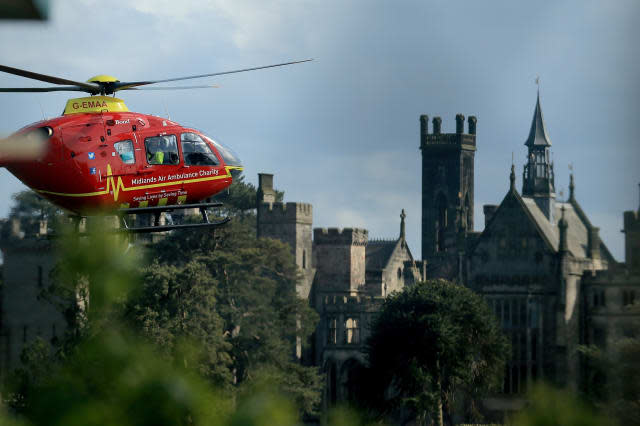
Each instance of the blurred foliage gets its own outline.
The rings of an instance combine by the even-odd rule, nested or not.
[[[404,288],[402,292],[395,292],[386,299],[380,312],[373,325],[366,349],[370,366],[355,378],[358,393],[362,395],[364,404],[370,411],[412,420],[419,424],[451,422],[450,414],[456,399],[463,397],[470,399],[464,406],[473,407],[472,400],[476,400],[501,383],[505,361],[510,357],[510,345],[502,333],[492,313],[483,298],[468,288],[443,280],[432,280]],[[477,421],[479,413],[464,413],[468,420]]]
[[[611,344],[606,350],[593,345],[579,347],[586,365],[586,375],[583,387],[585,396],[590,403],[611,418],[617,419],[619,423],[627,425],[640,424],[640,339],[628,337],[619,339]]]
[[[54,284],[42,293],[66,312],[69,328],[65,338],[53,347],[43,341],[36,341],[25,348],[22,358],[23,364],[4,385],[2,392],[3,403],[10,411],[0,415],[0,424],[47,425],[175,424],[248,425],[298,424],[303,413],[314,413],[320,401],[321,378],[316,368],[301,366],[294,356],[296,337],[307,338],[315,326],[316,314],[296,294],[297,270],[289,247],[275,240],[256,240],[254,215],[249,211],[221,230],[176,233],[142,251],[129,245],[126,237],[95,234],[81,239],[71,233],[60,241],[61,260],[53,273]]]
[[[381,419],[374,420],[365,414],[363,414],[353,406],[349,404],[340,404],[327,411],[323,424],[334,426],[363,426],[386,425]]]
[[[567,390],[561,390],[539,383],[529,394],[527,398],[529,402],[528,407],[515,415],[513,419],[506,424],[520,426],[615,426],[614,420],[599,414],[577,398],[574,394]]]

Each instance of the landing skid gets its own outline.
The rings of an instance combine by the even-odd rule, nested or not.
[[[231,220],[229,217],[219,221],[210,221],[206,209],[210,207],[222,207],[222,203],[217,202],[213,203],[189,204],[163,206],[128,208],[124,208],[117,211],[121,226],[119,232],[134,233],[132,234],[143,233],[163,232],[178,229],[201,228],[217,228],[223,226]],[[202,220],[200,223],[195,223],[160,225],[160,213],[186,209],[199,209]],[[137,227],[129,227],[125,216],[132,214],[150,214],[154,214],[154,223],[152,226]]]
[[[231,219],[227,218],[217,221],[211,221],[206,210],[208,207],[221,207],[223,204],[219,202],[211,203],[189,204],[161,206],[130,208],[123,208],[116,211],[120,225],[120,229],[114,229],[106,232],[136,234],[162,232],[179,229],[202,228],[217,228],[223,226],[228,223]],[[162,212],[168,212],[187,209],[198,209],[201,216],[201,221],[199,222],[180,224],[160,224],[160,220]],[[153,214],[153,226],[129,226],[128,220],[128,216],[136,214]],[[80,232],[80,222],[82,217],[76,215],[73,219],[77,235],[86,235],[92,232]]]

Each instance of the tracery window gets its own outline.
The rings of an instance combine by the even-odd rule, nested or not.
[[[360,335],[359,322],[357,318],[348,318],[345,322],[345,344],[359,344],[360,339]]]

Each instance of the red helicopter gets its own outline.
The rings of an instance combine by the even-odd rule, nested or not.
[[[111,76],[99,75],[84,83],[0,65],[0,71],[58,85],[53,87],[0,88],[0,92],[37,92],[70,91],[88,92],[91,96],[67,100],[62,116],[28,125],[0,143],[0,167],[4,167],[29,187],[54,203],[80,216],[92,215],[97,211],[118,214],[122,219],[123,228],[131,232],[150,232],[197,226],[220,226],[228,221],[209,222],[205,208],[221,204],[200,202],[226,189],[242,168],[239,158],[229,149],[198,130],[182,126],[168,119],[129,111],[123,100],[114,97],[115,92],[126,90],[144,90],[147,85],[250,71],[307,62],[312,59],[244,69],[160,80],[122,82]],[[169,225],[159,226],[160,212],[199,207],[203,219],[201,224]],[[155,226],[131,228],[126,225],[125,214],[155,213]],[[211,88],[215,86],[150,87],[146,90]]]

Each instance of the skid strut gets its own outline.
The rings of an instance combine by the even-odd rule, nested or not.
[[[141,233],[162,232],[177,229],[200,228],[208,227],[209,228],[216,228],[224,225],[230,221],[230,218],[225,218],[219,221],[210,221],[206,209],[210,207],[221,207],[222,203],[217,202],[215,203],[189,204],[132,208],[125,208],[118,210],[118,213],[122,227],[120,232],[135,233]],[[198,209],[202,217],[202,221],[198,223],[178,224],[160,225],[160,213],[186,209]],[[154,217],[154,222],[153,226],[139,227],[129,227],[126,220],[126,216],[132,214],[145,214],[150,212]]]

